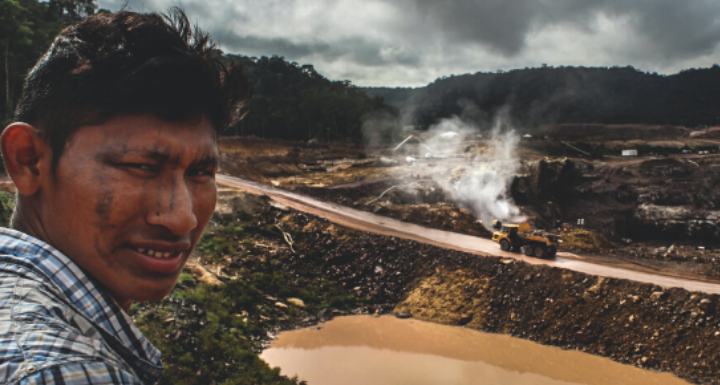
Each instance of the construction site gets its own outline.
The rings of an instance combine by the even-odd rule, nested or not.
[[[347,144],[307,143],[244,137],[220,137],[221,168],[217,176],[218,202],[214,217],[171,295],[159,303],[137,303],[130,312],[137,325],[165,354],[166,372],[162,384],[261,381],[301,385],[303,378],[322,384],[338,380],[324,372],[293,377],[292,367],[298,365],[319,340],[319,334],[305,335],[305,342],[292,342],[290,330],[334,330],[344,325],[355,331],[341,330],[335,346],[369,346],[381,350],[445,357],[460,362],[488,361],[495,370],[490,375],[485,367],[466,370],[524,383],[527,372],[558,383],[680,383],[719,384],[720,360],[720,193],[720,155],[714,129],[696,130],[663,126],[615,126],[587,128],[583,126],[543,126],[539,134],[527,134],[510,129],[475,131],[459,127],[447,131],[408,132],[390,143]],[[487,356],[463,343],[486,334],[460,336],[452,329],[432,329],[432,324],[490,333],[476,344],[504,354]],[[404,360],[377,371],[388,385]],[[281,359],[282,345],[303,346],[296,357]],[[333,355],[339,368],[349,360],[367,360],[349,353]],[[537,344],[555,349],[530,354],[520,362],[513,358],[534,351]],[[12,196],[1,191],[4,212],[12,208]],[[347,339],[365,327],[366,339]],[[389,335],[402,336],[397,345],[389,345]],[[604,368],[616,377],[590,373]],[[6,179],[1,189],[12,192],[12,183]],[[517,351],[511,349],[527,342],[535,344]],[[564,355],[563,351],[583,353],[578,357]],[[330,322],[337,317],[359,320]],[[589,361],[588,354],[606,361]],[[501,334],[513,340],[497,340]],[[405,378],[419,375],[413,370]]]
[[[718,147],[720,140],[712,137],[713,131],[688,132],[678,127],[611,127],[600,138],[587,135],[580,137],[576,127],[545,127],[541,137],[535,138],[479,138],[475,135],[458,135],[450,140],[434,137],[423,140],[412,134],[402,143],[385,146],[328,146],[229,138],[220,145],[226,173],[329,202],[427,227],[487,238],[493,235],[492,221],[527,223],[537,229],[563,237],[562,251],[609,263],[616,261],[667,273],[711,278],[720,275],[719,235],[718,220],[720,201],[718,190],[720,158]],[[634,150],[634,156],[622,156],[627,149]]]
[[[589,353],[653,372],[668,373],[691,383],[718,384],[720,348],[720,250],[718,221],[720,197],[717,192],[720,141],[712,137],[713,131],[691,132],[679,127],[607,127],[606,134],[594,138],[577,127],[546,127],[539,138],[511,131],[491,132],[411,133],[395,143],[367,145],[313,144],[251,138],[221,138],[220,147],[219,204],[205,239],[213,239],[212,247],[199,247],[196,260],[187,267],[188,281],[220,286],[282,271],[286,283],[261,287],[255,305],[229,305],[247,325],[254,325],[248,341],[260,353],[284,330],[314,325],[342,315],[391,315],[507,335],[552,346]],[[198,340],[180,338],[202,330],[203,313],[172,297],[159,305],[140,307],[135,315],[150,334],[170,314],[198,314],[187,321],[171,320],[181,328],[177,336],[184,349],[199,349]],[[322,293],[333,287],[335,297],[311,293],[315,284]]]
[[[83,380],[181,385],[571,385],[720,385],[720,91],[719,5],[712,1],[688,2],[318,1],[224,2],[152,2],[0,0],[3,122],[0,209],[4,241],[0,345],[7,354],[0,362],[0,380],[83,384]]]

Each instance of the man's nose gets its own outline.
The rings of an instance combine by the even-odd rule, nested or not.
[[[150,224],[165,227],[175,235],[182,235],[186,234],[195,228],[198,223],[197,218],[194,212],[194,203],[193,196],[183,177],[173,177],[163,182],[158,189],[154,207],[148,207],[147,220]]]

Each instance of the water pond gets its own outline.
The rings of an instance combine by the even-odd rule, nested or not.
[[[608,359],[576,351],[569,351],[503,335],[485,333],[463,328],[439,325],[410,319],[402,320],[392,317],[353,316],[337,318],[318,327],[281,333],[261,357],[272,366],[279,366],[285,375],[298,376],[312,385],[398,385],[402,384],[425,385],[468,385],[473,384],[496,385],[534,384],[543,385],[576,384],[598,385],[633,384],[654,385],[688,384],[670,374],[643,370],[632,366],[619,364]]]

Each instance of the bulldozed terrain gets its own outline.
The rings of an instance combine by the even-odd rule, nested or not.
[[[260,196],[221,186],[217,211],[195,254],[170,297],[160,303],[135,305],[132,314],[140,328],[166,353],[166,383],[200,384],[226,382],[301,384],[269,367],[257,357],[279,331],[319,324],[334,317],[355,314],[390,314],[513,336],[566,349],[575,349],[646,369],[669,372],[695,384],[718,384],[720,341],[719,295],[592,274],[506,257],[481,256],[446,247],[351,229]],[[715,185],[720,158],[712,153],[646,154],[633,158],[553,155],[571,148],[557,141],[520,142],[518,165],[507,185],[507,195],[520,209],[519,219],[564,238],[561,250],[609,266],[639,266],[641,271],[713,281],[720,275]],[[489,239],[491,232],[472,211],[472,207],[449,191],[444,180],[456,180],[469,170],[486,166],[476,158],[490,149],[488,143],[474,140],[463,147],[471,157],[411,159],[412,148],[394,152],[395,146],[368,147],[295,143],[245,138],[226,138],[221,141],[222,172],[316,198],[342,210],[344,206],[415,224]]]
[[[318,217],[291,209],[267,198],[223,187],[217,212],[197,251],[170,297],[161,303],[137,305],[132,314],[142,329],[166,354],[164,383],[194,383],[223,382],[241,375],[256,379],[278,377],[277,383],[298,383],[292,379],[282,378],[254,357],[281,330],[313,325],[341,315],[390,313],[429,321],[515,336],[544,344],[588,352],[641,368],[670,372],[693,383],[718,384],[717,369],[720,365],[720,320],[717,313],[720,302],[719,296],[579,273],[552,267],[534,265],[507,258],[478,256],[393,237],[376,235],[339,226]]]
[[[561,250],[589,256],[603,262],[623,262],[672,273],[720,278],[720,188],[720,157],[717,153],[718,142],[710,136],[714,130],[690,131],[678,127],[654,126],[615,127],[602,137],[584,125],[580,127],[551,126],[541,128],[544,135],[521,141],[515,151],[518,165],[507,185],[508,198],[520,209],[519,220],[564,237]],[[223,172],[276,186],[323,200],[425,226],[487,238],[491,236],[490,224],[474,215],[471,205],[451,194],[454,178],[485,166],[489,160],[481,156],[491,150],[487,140],[473,138],[461,144],[462,153],[448,158],[412,158],[423,144],[409,143],[396,150],[396,145],[370,146],[309,144],[229,137],[222,142]],[[621,149],[637,149],[639,156],[621,157]]]

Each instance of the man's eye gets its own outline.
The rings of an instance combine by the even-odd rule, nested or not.
[[[157,166],[151,164],[135,163],[134,163],[127,164],[128,167],[140,170],[149,172],[153,172],[157,170]]]
[[[211,171],[204,169],[196,169],[192,170],[189,170],[189,175],[194,176],[214,176],[214,173]]]

